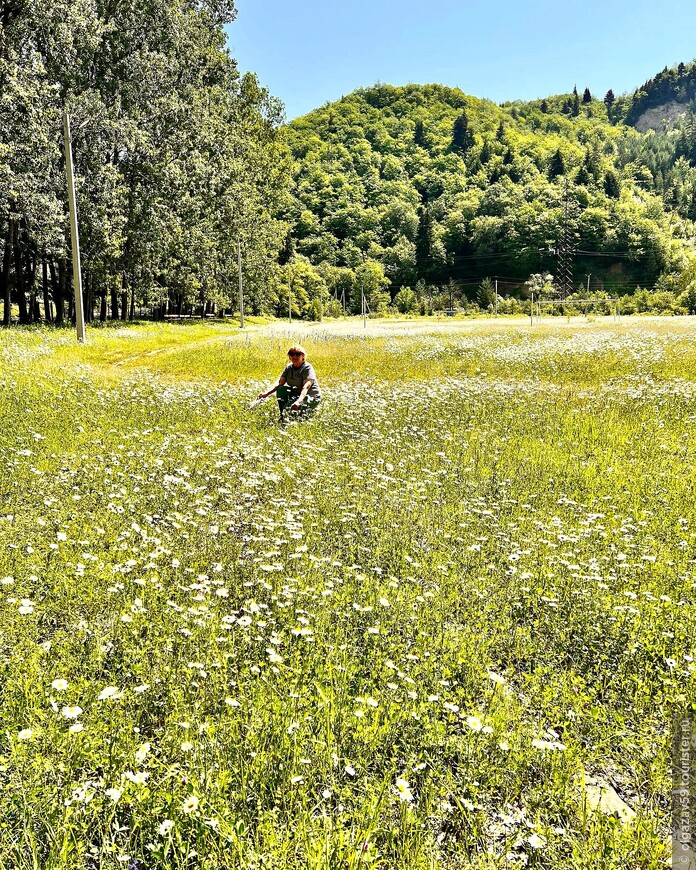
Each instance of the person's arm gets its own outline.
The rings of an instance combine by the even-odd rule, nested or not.
[[[314,383],[314,379],[309,378],[304,381],[302,389],[300,394],[291,407],[291,409],[297,410],[301,406],[304,401],[309,390]]]
[[[260,399],[264,399],[268,397],[277,391],[278,387],[284,385],[286,382],[286,380],[282,375],[279,379],[278,383],[265,393],[260,393],[258,397]]]

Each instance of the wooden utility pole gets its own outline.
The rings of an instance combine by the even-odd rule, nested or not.
[[[71,233],[74,290],[77,340],[82,344],[85,340],[85,330],[83,304],[79,240],[72,154],[72,147],[69,116],[67,110],[64,110],[64,141]]]
[[[243,291],[242,270],[241,247],[241,239],[238,235],[238,265],[239,287],[240,322],[240,328],[244,329],[245,325],[244,320],[244,302]]]

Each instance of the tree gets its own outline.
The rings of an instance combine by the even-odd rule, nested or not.
[[[583,92],[582,103],[587,104],[591,103],[593,98],[589,88],[586,87]]]
[[[311,320],[321,320],[326,306],[329,301],[329,294],[326,282],[320,271],[311,264],[307,258],[298,255],[293,261],[282,267],[279,271],[276,287],[275,314],[280,317],[287,317],[290,307],[293,315]]]
[[[614,170],[609,170],[605,173],[604,182],[604,190],[607,196],[613,199],[620,199],[621,188],[619,178],[617,174]]]
[[[474,142],[473,135],[469,127],[469,123],[466,111],[463,109],[453,123],[451,146],[453,150],[465,154],[472,146]]]
[[[432,216],[429,208],[423,206],[419,212],[419,219],[418,228],[415,245],[416,265],[417,274],[421,278],[427,279],[432,273],[432,257],[433,227]]]
[[[540,109],[541,113],[545,114],[548,113],[548,104],[546,99],[543,99],[540,105]]]
[[[480,308],[484,310],[490,310],[495,306],[496,296],[495,286],[490,278],[486,277],[479,286],[477,293],[477,301]]]
[[[560,148],[552,155],[548,169],[548,175],[550,179],[554,179],[565,174],[566,170],[564,158]]]
[[[374,314],[386,312],[391,300],[387,289],[390,283],[381,264],[372,260],[367,260],[356,269],[356,280],[359,290],[355,300],[359,306],[360,300],[360,287],[369,305],[370,312]],[[359,307],[357,309],[354,302],[353,313],[359,313]]]
[[[679,300],[681,304],[685,307],[690,315],[696,314],[696,281],[692,281],[687,287],[685,291],[680,295]]]
[[[404,287],[396,294],[393,301],[395,306],[400,313],[407,314],[412,312],[416,309],[418,302],[415,292],[409,287]]]
[[[558,288],[554,285],[554,276],[549,273],[533,273],[524,283],[524,287],[527,294],[531,296],[533,294],[535,299],[546,298],[556,298],[559,294]]]
[[[584,163],[579,169],[575,176],[575,183],[578,185],[586,186],[590,184],[592,180],[592,177]]]
[[[605,105],[607,111],[607,115],[610,122],[612,121],[613,108],[615,101],[615,95],[612,89],[609,89],[606,94],[603,101]]]
[[[421,147],[426,147],[426,142],[425,135],[424,124],[422,120],[418,119],[415,123],[414,134],[414,144],[415,144]]]
[[[278,261],[279,265],[284,265],[291,261],[295,254],[296,248],[295,240],[290,230],[288,230],[282,247],[278,255]]]

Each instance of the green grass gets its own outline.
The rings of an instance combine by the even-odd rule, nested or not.
[[[154,325],[90,331],[90,344],[78,349],[68,331],[16,330],[0,335],[0,448],[4,470],[0,483],[0,863],[2,868],[428,868],[658,868],[667,855],[671,718],[694,698],[696,352],[689,320],[534,328],[516,324],[427,325],[410,334],[391,326],[301,328],[327,398],[316,419],[280,433],[271,402],[251,412],[247,402],[280,371],[291,332],[279,325],[242,333],[228,325]],[[581,785],[585,774],[608,778],[638,814],[633,826],[587,812]],[[83,711],[71,720],[61,710],[75,705]],[[98,698],[111,685],[117,697]]]

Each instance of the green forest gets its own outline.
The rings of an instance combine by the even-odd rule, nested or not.
[[[250,74],[241,75],[226,46],[224,28],[236,17],[232,0],[151,0],[1,0],[0,5],[0,287],[4,323],[65,322],[74,314],[62,120],[64,109],[72,116],[86,320],[233,312],[238,306],[238,254],[249,312],[315,318],[360,312],[363,293],[372,313],[429,311],[455,306],[488,308],[498,295],[503,311],[520,308],[533,290],[542,295],[586,294],[633,297],[637,308],[696,312],[696,255],[693,242],[696,211],[696,62],[666,69],[628,95],[594,95],[586,88],[530,102],[495,104],[442,85],[376,86],[358,91],[285,125],[282,105]],[[570,254],[572,272],[558,276],[560,250]],[[669,121],[640,132],[664,107]]]

